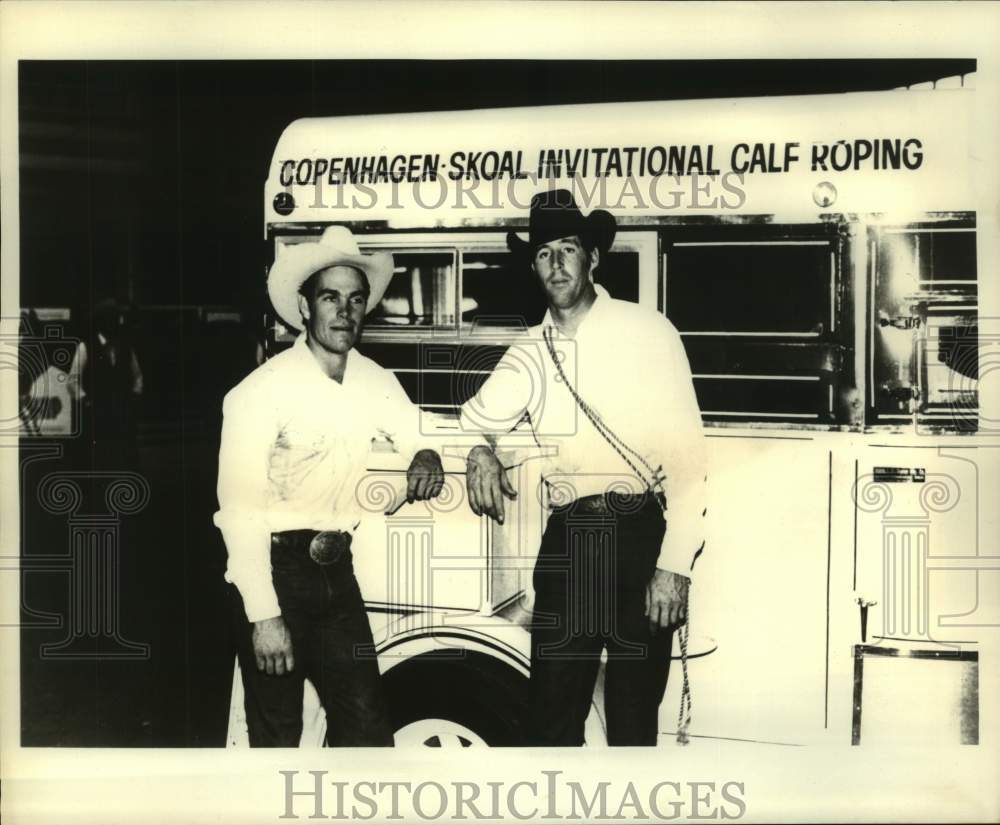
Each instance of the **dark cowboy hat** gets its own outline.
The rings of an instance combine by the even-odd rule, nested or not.
[[[585,217],[576,204],[572,193],[565,188],[540,192],[533,196],[530,207],[527,241],[513,232],[508,233],[507,242],[509,250],[516,254],[525,255],[534,251],[540,245],[563,237],[578,236],[604,254],[611,247],[616,233],[616,220],[610,213],[598,208]]]

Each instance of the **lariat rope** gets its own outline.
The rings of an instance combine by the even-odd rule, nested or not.
[[[682,676],[682,686],[679,712],[678,716],[676,742],[682,746],[690,743],[688,731],[692,716],[692,701],[688,670],[688,656],[690,609],[688,604],[684,620],[678,631],[678,637],[681,654]]]
[[[650,464],[638,453],[622,441],[603,420],[598,413],[583,400],[569,381],[563,369],[552,340],[552,327],[546,327],[543,334],[551,359],[555,365],[562,383],[566,386],[578,405],[601,435],[603,436],[648,488],[662,490],[662,467],[658,470],[654,470]],[[624,450],[628,452],[641,462],[650,474],[651,480],[647,478],[645,474],[639,470],[630,458],[626,456]]]

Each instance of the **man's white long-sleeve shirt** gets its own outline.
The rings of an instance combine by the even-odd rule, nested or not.
[[[564,372],[580,396],[627,445],[640,454],[654,470],[663,467],[667,527],[657,564],[659,568],[690,576],[695,556],[703,544],[706,501],[706,464],[703,429],[689,364],[679,333],[663,315],[632,303],[614,299],[598,284],[597,297],[572,339],[560,335],[549,314],[518,341],[511,345],[478,393],[461,408],[461,430],[507,434],[527,414],[538,445],[555,447],[541,472],[555,499],[562,501],[613,491],[641,493],[646,487],[579,408],[554,366],[543,339],[544,330],[549,329]],[[644,466],[632,458],[644,476],[650,475]]]
[[[281,614],[271,577],[270,533],[284,530],[301,529],[354,531],[365,512],[356,492],[366,473],[372,439],[381,435],[390,439],[401,454],[410,458],[422,445],[419,436],[419,412],[393,374],[353,349],[349,354],[342,384],[328,377],[306,344],[306,335],[302,333],[291,347],[263,364],[226,395],[219,461],[218,496],[220,507],[214,518],[223,535],[228,552],[227,579],[239,588],[250,622]]]

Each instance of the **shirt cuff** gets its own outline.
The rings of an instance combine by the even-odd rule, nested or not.
[[[668,521],[667,530],[662,543],[660,553],[657,560],[656,567],[676,574],[682,575],[694,580],[693,570],[695,558],[704,545],[704,538],[700,531],[692,530],[674,529]]]
[[[273,584],[270,560],[270,529],[248,514],[218,512],[215,517],[216,525],[221,529],[228,553],[227,577],[238,589],[243,600],[245,611],[250,622],[281,616],[281,610]]]
[[[461,460],[464,464],[473,450],[478,447],[487,447],[491,452],[496,453],[495,447],[482,435],[477,436],[464,439],[462,443],[458,444],[453,443],[443,447],[441,451],[442,458],[448,458]],[[464,473],[464,465],[462,470]]]
[[[236,583],[241,595],[248,620],[252,623],[266,619],[277,617],[281,615],[281,611],[273,585],[255,584],[249,587],[247,583],[242,584]]]

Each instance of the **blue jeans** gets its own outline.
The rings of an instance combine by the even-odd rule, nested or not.
[[[246,716],[251,747],[298,747],[302,733],[303,681],[307,677],[316,689],[327,716],[327,746],[393,746],[393,731],[382,689],[373,640],[365,608],[354,573],[350,550],[335,564],[320,566],[308,556],[308,530],[273,535],[271,553],[273,581],[283,618],[291,635],[295,665],[294,672],[274,676],[258,670],[252,644],[252,630],[237,588],[232,587],[232,603],[237,632],[238,655],[244,683]]]
[[[623,498],[623,506],[609,512],[593,513],[580,506],[584,499],[552,512],[543,537],[533,577],[536,594],[533,617],[530,686],[532,708],[530,729],[537,746],[579,746],[584,744],[584,731],[603,650],[608,651],[605,672],[605,713],[609,745],[656,745],[659,707],[665,692],[670,664],[673,629],[650,631],[645,611],[645,589],[653,575],[665,528],[662,510],[652,496]]]

